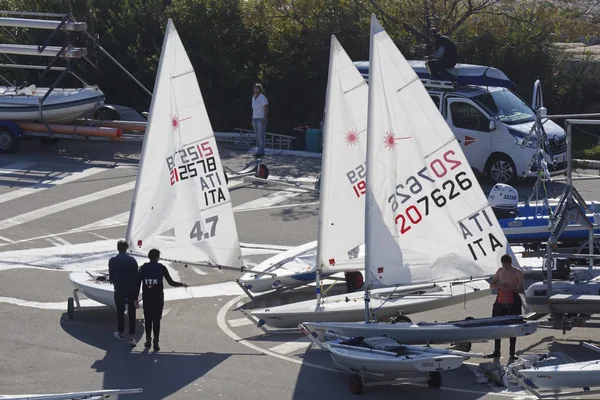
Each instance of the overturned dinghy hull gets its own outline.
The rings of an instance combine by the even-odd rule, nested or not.
[[[335,363],[343,367],[356,371],[361,371],[375,373],[385,373],[422,372],[432,372],[450,370],[458,368],[462,365],[464,358],[460,356],[434,354],[426,352],[412,351],[407,352],[406,355],[400,355],[392,352],[341,344],[330,343],[326,345]]]
[[[600,360],[592,360],[594,361],[578,362],[535,368],[524,369],[517,371],[523,376],[540,389],[585,388],[600,387]]]
[[[376,317],[380,320],[385,320],[403,314],[417,313],[451,305],[484,297],[490,294],[489,284],[484,280],[464,282],[450,282],[403,286],[395,288],[375,289],[370,292],[370,306],[372,310],[376,310]],[[332,296],[323,299],[319,307],[315,299],[268,308],[245,311],[247,315],[258,321],[259,326],[265,325],[275,328],[295,328],[302,322],[353,322],[363,320],[365,315],[364,291]]]
[[[537,326],[536,322],[527,322],[520,316],[510,316],[508,317],[499,317],[475,319],[442,323],[423,323],[401,322],[392,324],[388,323],[372,323],[366,324],[362,322],[346,323],[324,322],[306,322],[302,324],[305,328],[314,333],[320,338],[324,338],[329,334],[348,337],[362,337],[366,338],[384,336],[394,339],[404,344],[437,344],[467,341],[473,342],[529,335],[537,331]]]
[[[582,313],[593,314],[600,313],[600,280],[594,280],[586,282],[558,281],[552,282],[552,292],[555,294],[548,299],[547,294],[547,284],[544,282],[536,282],[528,287],[525,294],[527,303],[532,311],[539,314],[549,314],[553,312],[561,314],[571,313],[575,314]]]
[[[0,120],[23,121],[42,121],[42,115],[44,121],[48,123],[68,123],[87,113],[92,112],[104,104],[104,94],[97,86],[75,89],[54,89],[43,102],[41,116],[39,102],[48,91],[48,88],[34,88],[26,94],[15,91],[16,88],[0,87]]]

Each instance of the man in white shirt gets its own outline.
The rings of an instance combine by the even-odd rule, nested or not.
[[[268,111],[268,100],[262,93],[263,89],[261,83],[254,84],[254,94],[252,98],[252,125],[258,141],[258,149],[255,156],[257,158],[264,156],[266,140],[266,130]]]

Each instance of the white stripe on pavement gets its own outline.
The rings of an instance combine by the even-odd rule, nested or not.
[[[59,185],[68,183],[91,176],[100,172],[105,171],[105,169],[99,168],[90,168],[85,170],[71,173],[71,175],[61,179],[54,181],[37,183],[29,187],[27,187],[0,195],[0,203],[3,203],[23,197],[33,193],[39,193],[39,192]]]
[[[275,192],[270,194],[237,206],[233,208],[234,212],[238,212],[243,210],[252,209],[256,209],[262,207],[269,207],[290,199],[296,197],[301,194],[306,193],[305,191],[293,189],[288,190]]]
[[[13,163],[0,167],[0,175],[4,175],[11,174],[15,172],[22,171],[36,164],[37,163],[33,162],[20,161],[18,162]]]
[[[280,354],[289,354],[296,351],[303,350],[307,349],[311,343],[311,340],[306,336],[305,336],[293,341],[283,343],[273,347],[269,348],[270,351]]]
[[[242,318],[232,319],[233,320],[228,320],[229,325],[234,328],[243,326],[255,324],[252,321],[247,318],[243,317]]]
[[[93,193],[59,203],[44,207],[7,219],[0,221],[0,230],[6,229],[33,221],[40,218],[95,201],[131,190],[135,187],[135,181],[113,187]]]

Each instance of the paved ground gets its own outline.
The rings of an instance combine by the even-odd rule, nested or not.
[[[105,268],[106,260],[93,258],[93,249],[110,248],[118,237],[124,237],[141,145],[65,141],[52,148],[33,141],[23,143],[20,154],[0,156],[0,388],[2,394],[39,393],[142,387],[145,394],[122,397],[152,399],[303,399],[316,398],[339,399],[353,398],[347,388],[347,376],[334,370],[330,359],[323,351],[308,348],[308,341],[300,335],[267,335],[246,320],[236,308],[243,299],[242,292],[232,283],[239,273],[198,268],[178,268],[179,277],[197,288],[195,298],[167,302],[161,340],[161,352],[148,355],[140,344],[133,349],[112,337],[115,323],[113,313],[100,306],[78,311],[73,321],[66,317],[66,300],[73,290],[67,277],[70,270]],[[239,235],[246,261],[251,266],[284,249],[316,240],[318,196],[311,192],[291,191],[286,187],[231,180],[230,184]],[[522,398],[522,394],[505,393],[502,389],[475,383],[471,365],[467,365],[444,375],[444,388],[435,391],[421,384],[367,388],[363,398],[381,399],[404,395],[408,398],[489,399]],[[528,353],[561,350],[578,360],[592,359],[597,355],[581,349],[580,341],[598,342],[600,337],[594,328],[577,328],[564,335],[559,331],[544,329],[517,342],[519,350]],[[266,161],[272,175],[305,181],[315,179],[320,169],[320,159],[269,156]],[[441,321],[455,318],[489,316],[493,298],[485,299],[412,316],[413,320]],[[221,148],[221,155],[226,166],[238,171],[251,157],[248,153]],[[594,180],[578,180],[576,186],[587,200],[600,200],[599,184]],[[488,352],[493,344],[474,344],[474,351]],[[530,181],[518,186],[521,196],[528,194]],[[584,179],[599,175],[594,171],[579,171]],[[138,339],[142,340],[142,323],[138,321]],[[555,189],[559,194],[563,185],[556,183]],[[491,186],[483,185],[487,194]]]

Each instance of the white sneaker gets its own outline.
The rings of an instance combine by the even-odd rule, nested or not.
[[[130,345],[135,346],[136,346],[137,343],[134,337],[130,337],[129,342]]]
[[[123,340],[124,338],[124,336],[118,332],[116,330],[114,333],[114,337],[118,340]]]

